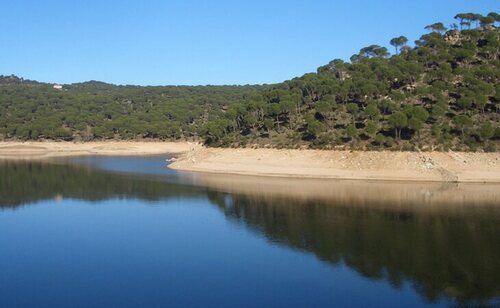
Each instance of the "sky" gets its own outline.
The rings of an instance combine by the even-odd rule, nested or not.
[[[47,82],[68,83],[96,80],[117,84],[158,85],[256,84],[281,82],[310,72],[336,58],[347,60],[361,48],[373,44],[391,47],[388,43],[394,36],[405,35],[412,42],[425,33],[424,26],[441,20],[446,26],[454,22],[453,17],[457,12],[472,12],[486,14],[492,11],[500,12],[500,0],[380,0],[376,1],[360,0],[341,1],[331,0],[266,0],[241,1],[233,0],[184,0],[180,1],[156,0],[101,0],[67,1],[55,0],[9,1],[0,1],[0,75],[14,74],[24,78]]]

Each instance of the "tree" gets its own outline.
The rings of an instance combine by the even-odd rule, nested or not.
[[[226,134],[226,130],[229,123],[227,120],[223,120],[221,119],[219,120],[210,122],[205,125],[202,129],[202,134],[207,137],[208,143],[210,143],[216,142],[220,139]]]
[[[407,113],[410,118],[414,118],[419,120],[421,122],[426,122],[429,116],[429,113],[421,106],[414,106],[410,108],[409,109]]]
[[[327,117],[332,110],[332,104],[328,101],[323,101],[325,100],[318,102],[316,105],[316,109],[322,116]]]
[[[316,136],[322,132],[326,131],[326,126],[325,128],[324,124],[317,120],[316,120],[312,114],[308,114],[306,117],[307,130],[311,135]]]
[[[432,107],[432,115],[434,119],[438,119],[445,115],[447,110],[447,106],[444,104],[437,104]]]
[[[476,23],[476,28],[479,25],[481,20],[484,16],[480,15],[482,14],[473,13],[469,13],[470,15],[470,19],[471,21]]]
[[[375,137],[374,142],[378,145],[383,145],[385,141],[385,136],[382,134],[378,133]]]
[[[400,37],[396,37],[390,40],[390,44],[395,47],[395,53],[398,54],[398,49],[406,45],[408,41],[408,39],[404,36],[398,36]]]
[[[380,112],[376,104],[377,103],[369,103],[365,109],[364,112],[365,115],[371,119],[377,118],[380,114]]]
[[[482,27],[489,26],[495,23],[495,18],[492,16],[485,16],[487,17],[483,17],[480,19],[480,23]]]
[[[268,103],[266,107],[267,114],[275,119],[275,124],[277,124],[277,128],[279,131],[280,127],[280,120],[281,108],[279,104],[280,103]]]
[[[408,122],[408,126],[412,129],[419,135],[419,132],[423,125],[423,123],[420,119],[413,117],[411,118],[410,118]]]
[[[460,13],[456,15],[455,16],[454,18],[458,20],[460,25],[460,29],[463,29],[463,26],[467,24],[468,23],[470,27],[470,23],[467,17],[467,14],[463,13]]]
[[[359,135],[358,131],[354,124],[351,124],[346,128],[346,132],[347,136],[351,139],[357,139]]]
[[[381,58],[386,58],[389,54],[387,48],[379,46],[380,45],[370,45],[370,46],[362,48],[359,53],[359,57],[370,58],[374,57]]]
[[[495,131],[490,121],[486,122],[481,126],[479,133],[480,136],[483,140],[487,140],[493,137],[495,133]]]
[[[494,22],[500,22],[500,14],[499,14],[495,12],[491,12],[486,16],[493,18],[494,20]]]
[[[327,65],[319,67],[317,71],[319,72],[317,73],[330,73],[334,75],[337,78],[342,81],[345,80],[345,74],[348,66],[343,60],[339,59],[335,59],[331,61],[327,64]]]
[[[474,22],[478,22],[482,16],[483,15],[471,13],[458,13],[454,18],[459,20],[461,27],[462,30],[463,28],[463,26],[467,26],[470,30],[471,23]]]
[[[462,96],[457,100],[457,104],[462,110],[466,110],[470,108],[472,105],[472,99],[468,96]]]
[[[454,122],[456,127],[461,131],[462,138],[464,138],[465,134],[465,129],[470,126],[472,125],[472,121],[469,116],[468,116],[464,114],[459,114],[453,118],[453,122]]]
[[[366,135],[372,137],[379,131],[379,126],[377,122],[373,121],[369,121],[366,125],[364,130]]]
[[[264,121],[264,125],[268,133],[272,129],[274,129],[274,124],[275,122],[271,119],[269,118],[265,118]]]
[[[353,124],[355,123],[357,112],[358,114],[359,109],[358,105],[354,103],[350,103],[348,104],[347,105],[347,110],[351,115]]]
[[[487,104],[488,100],[486,96],[478,93],[474,97],[474,101],[477,108],[484,114],[485,112],[485,108]]]
[[[430,31],[440,33],[440,34],[444,33],[447,29],[444,25],[443,23],[439,22],[437,23],[436,23],[426,26],[425,29]]]
[[[399,140],[401,136],[401,129],[407,127],[408,123],[408,119],[405,113],[401,112],[396,112],[389,116],[388,122],[391,127],[395,130],[395,135],[397,140],[398,139]]]

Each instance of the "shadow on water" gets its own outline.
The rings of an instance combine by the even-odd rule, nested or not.
[[[333,265],[344,264],[366,278],[387,281],[397,288],[410,281],[416,291],[430,302],[445,298],[460,304],[480,304],[493,300],[497,302],[500,295],[500,211],[498,186],[427,183],[414,183],[410,184],[276,179],[211,175],[127,175],[96,169],[89,166],[6,161],[0,163],[0,208],[5,210],[47,199],[70,198],[94,201],[116,198],[135,198],[149,201],[173,198],[206,198],[223,213],[228,220],[241,225],[277,244],[294,249],[312,253],[325,262]]]

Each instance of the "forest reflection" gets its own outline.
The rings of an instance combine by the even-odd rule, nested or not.
[[[307,181],[242,177],[195,175],[173,178],[115,173],[82,166],[22,161],[2,161],[0,165],[0,208],[5,211],[42,200],[72,198],[95,202],[112,198],[133,198],[148,201],[185,198],[202,198],[218,208],[228,220],[245,226],[254,233],[266,238],[275,244],[314,254],[323,261],[333,265],[344,264],[364,277],[375,280],[384,279],[397,288],[408,282],[423,296],[431,302],[444,297],[463,304],[487,303],[500,297],[500,213],[498,194],[492,187],[481,185],[452,185],[416,183],[409,185],[382,183]]]

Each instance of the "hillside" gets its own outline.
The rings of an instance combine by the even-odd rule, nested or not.
[[[390,56],[387,48],[376,45],[367,46],[351,57],[350,63],[337,59],[319,68],[316,72],[282,83],[264,91],[262,100],[232,105],[225,118],[211,123],[206,127],[205,135],[209,143],[219,145],[272,144],[278,147],[294,147],[370,149],[380,149],[384,148],[410,150],[418,149],[453,150],[496,150],[500,136],[499,125],[500,92],[499,29],[485,22],[475,29],[469,25],[476,17],[469,17],[459,13],[458,18],[466,29],[453,29],[448,31],[440,22],[426,27],[430,32],[421,37],[413,48],[407,46],[407,39],[402,36],[390,40],[397,54]]]
[[[395,48],[392,56],[386,47],[373,45],[363,48],[347,62],[337,59],[321,67],[315,72],[276,85],[254,86],[173,86],[159,87],[117,86],[95,81],[69,85],[57,90],[50,84],[28,81],[12,76],[0,77],[0,139],[36,140],[41,139],[85,140],[106,139],[201,139],[210,146],[300,148],[382,150],[424,150],[495,151],[499,150],[500,130],[499,122],[500,96],[500,30],[496,27],[500,20],[498,13],[491,13],[487,16],[469,13],[455,15],[458,25],[452,25],[449,30],[440,22],[424,27],[428,31],[411,48],[405,36],[396,37],[389,42]]]
[[[195,137],[200,126],[204,123],[221,116],[228,102],[241,102],[264,86],[165,86],[161,87],[119,86],[93,81],[68,85],[63,85],[62,89],[55,89],[52,84],[27,81],[15,76],[0,76],[0,138],[26,140],[49,139],[78,140],[87,141],[97,139],[141,139],[145,138],[172,139]]]

